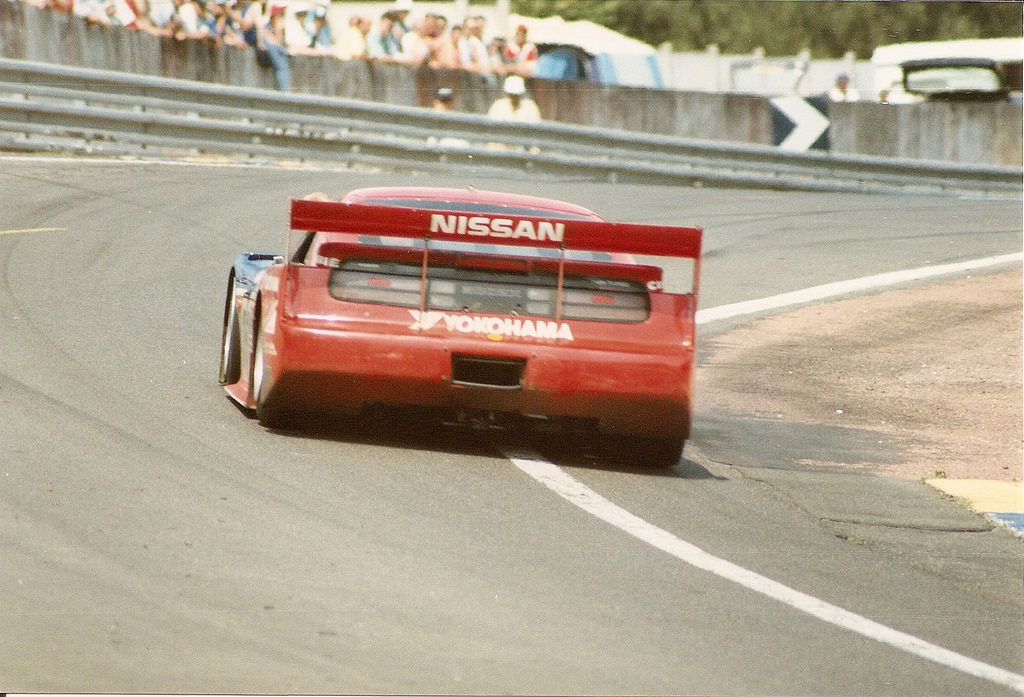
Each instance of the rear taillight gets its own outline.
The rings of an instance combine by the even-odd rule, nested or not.
[[[568,319],[621,322],[640,322],[646,320],[649,315],[649,300],[646,291],[614,292],[595,293],[588,290],[565,289],[563,293],[562,306],[562,317]]]
[[[420,303],[420,279],[406,276],[393,276],[385,277],[362,271],[342,270],[331,275],[330,295],[340,300],[412,307],[418,307]]]

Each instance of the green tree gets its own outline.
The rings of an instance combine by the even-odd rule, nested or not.
[[[866,59],[877,45],[908,41],[1021,36],[1024,16],[1020,2],[869,2],[824,0],[511,0],[514,12],[532,16],[560,15],[567,20],[589,19],[656,46],[669,41],[676,51],[701,50],[714,43],[725,53],[747,53],[760,46],[770,55],[792,55],[806,48],[816,57],[840,57],[849,50]]]

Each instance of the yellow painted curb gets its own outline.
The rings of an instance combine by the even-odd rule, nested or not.
[[[992,513],[1024,513],[1024,487],[1021,482],[1011,482],[969,479],[927,479],[927,484],[951,496],[966,499],[976,511]]]

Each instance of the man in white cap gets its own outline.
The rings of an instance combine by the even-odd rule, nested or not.
[[[491,119],[522,122],[537,122],[541,121],[540,111],[536,103],[530,98],[525,96],[526,86],[523,77],[516,75],[509,75],[504,82],[504,91],[506,96],[496,101],[488,111],[488,115]]]

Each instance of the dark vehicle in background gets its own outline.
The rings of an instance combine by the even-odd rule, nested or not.
[[[902,64],[904,90],[908,93],[921,96],[926,99],[958,101],[963,100],[992,101],[1006,99],[1014,92],[1021,94],[1021,63],[999,63],[993,60],[976,58],[945,58],[908,61]]]
[[[877,47],[872,57],[876,95],[883,101],[894,104],[927,101],[995,101],[1003,100],[1020,101],[1022,90],[1022,60],[1024,56],[1024,41],[1020,38],[995,38],[990,39],[914,42]]]

